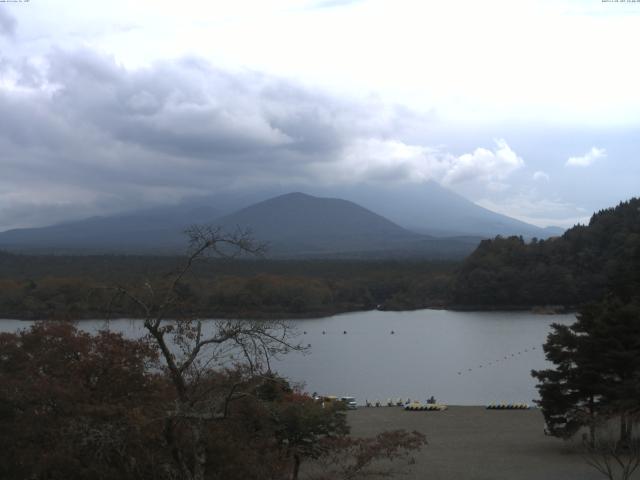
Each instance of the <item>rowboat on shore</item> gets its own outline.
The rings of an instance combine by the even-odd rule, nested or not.
[[[405,410],[414,411],[443,411],[447,409],[447,405],[440,404],[436,404],[428,403],[424,404],[417,402],[407,404],[404,408]]]

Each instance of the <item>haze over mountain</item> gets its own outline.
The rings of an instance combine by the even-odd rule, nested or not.
[[[256,238],[272,243],[283,253],[290,251],[300,252],[377,250],[406,246],[407,242],[418,240],[420,235],[407,231],[383,217],[349,201],[332,198],[320,198],[300,193],[289,193],[252,205],[230,215],[218,219],[217,223],[230,230],[237,226],[245,226],[250,228]]]
[[[39,228],[9,230],[0,234],[0,247],[20,251],[109,252],[175,252],[184,250],[186,239],[182,231],[192,224],[217,224],[229,229],[250,228],[258,240],[271,243],[270,254],[283,256],[376,252],[402,256],[410,255],[461,256],[470,252],[480,238],[514,235],[543,238],[561,233],[554,230],[546,230],[488,210],[433,182],[401,190],[362,186],[332,191],[359,203],[337,198],[320,198],[300,193],[289,193],[256,202],[269,194],[264,192],[229,195],[220,194],[193,199],[177,206],[158,207],[114,216],[96,217]],[[467,237],[445,242],[432,237]],[[316,189],[326,193],[330,189]]]
[[[268,243],[270,256],[397,256],[460,257],[470,253],[479,241],[480,237],[467,237],[439,239],[413,232],[403,228],[383,217],[352,202],[334,198],[321,198],[299,193],[289,193],[254,204],[222,217],[212,208],[185,205],[163,209],[159,208],[114,217],[95,217],[80,221],[39,228],[11,230],[0,234],[0,248],[25,251],[145,252],[149,253],[176,252],[184,249],[187,240],[181,232],[192,223],[205,223],[219,225],[230,231],[249,228],[258,241]]]
[[[185,249],[186,239],[183,230],[191,224],[208,224],[220,216],[220,211],[207,206],[187,204],[183,205],[153,208],[120,215],[96,217],[39,228],[15,229],[0,233],[0,247],[18,251],[40,251],[48,253],[54,251],[73,253],[94,252],[174,252]]]
[[[486,209],[434,181],[419,184],[407,184],[401,189],[393,187],[359,185],[346,189],[327,189],[323,192],[353,201],[370,209],[415,232],[436,236],[479,236],[489,238],[499,235],[505,236],[516,235],[544,238],[561,234],[564,230],[558,227],[542,228]]]
[[[361,253],[366,255],[383,254],[405,256],[409,255],[432,256],[459,256],[469,252],[478,243],[478,238],[469,238],[450,239],[446,242],[413,232],[403,228],[383,217],[352,202],[335,198],[321,198],[301,193],[289,193],[247,207],[233,214],[218,219],[217,223],[229,230],[236,226],[248,226],[256,238],[269,242],[271,246],[270,251],[277,255],[311,255]]]

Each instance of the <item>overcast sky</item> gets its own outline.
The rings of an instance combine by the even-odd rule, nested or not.
[[[34,0],[0,3],[0,230],[43,224],[218,192],[279,186],[346,186],[363,183],[397,186],[434,180],[483,206],[535,224],[569,226],[585,220],[595,211],[640,193],[640,149],[640,3],[614,3],[597,0],[459,0],[455,1],[345,0],[124,1],[92,2]]]

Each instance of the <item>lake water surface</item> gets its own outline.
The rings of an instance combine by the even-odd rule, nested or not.
[[[419,310],[408,312],[392,312],[372,311],[343,314],[325,318],[291,321],[297,326],[300,343],[311,346],[307,354],[291,353],[274,363],[274,369],[294,382],[304,381],[308,392],[355,396],[359,403],[400,397],[423,401],[432,394],[440,402],[454,405],[480,405],[494,402],[529,403],[538,396],[530,371],[547,367],[542,347],[552,323],[570,324],[575,320],[574,315],[538,315],[526,312],[458,312],[442,310]],[[109,321],[108,327],[133,338],[144,334],[141,321],[121,319]],[[30,322],[0,319],[0,331],[14,331],[28,326]],[[95,331],[107,325],[104,320],[79,322],[80,329]]]

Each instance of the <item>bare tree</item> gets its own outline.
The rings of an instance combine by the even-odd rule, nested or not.
[[[602,421],[593,427],[601,431],[596,439],[583,438],[584,458],[587,463],[610,480],[629,480],[640,465],[640,439],[629,436],[616,439],[615,435],[611,435],[607,430],[609,421]],[[630,414],[626,414],[623,421],[631,423],[635,416]]]
[[[304,477],[308,480],[330,480],[334,479],[353,480],[373,478],[395,478],[406,473],[403,465],[412,465],[415,461],[411,453],[419,450],[427,443],[424,435],[418,431],[409,432],[402,430],[382,432],[375,437],[365,438],[353,438],[348,436],[333,438],[327,438],[323,440],[324,455],[318,459],[314,469]]]
[[[166,412],[164,420],[164,437],[174,462],[170,476],[190,480],[204,480],[206,476],[207,456],[207,425],[212,421],[224,419],[228,412],[230,402],[250,394],[244,387],[263,372],[270,372],[270,358],[294,350],[303,350],[300,346],[291,342],[292,333],[286,323],[277,321],[225,320],[204,322],[192,314],[186,314],[180,309],[185,287],[183,282],[197,261],[211,254],[221,257],[236,257],[242,255],[261,255],[265,247],[255,243],[248,232],[239,230],[232,234],[224,233],[219,227],[195,226],[186,231],[189,238],[189,251],[184,263],[158,286],[147,280],[141,292],[122,286],[115,287],[117,294],[133,303],[139,311],[149,338],[158,348],[174,392],[175,406]],[[215,373],[222,368],[228,368],[234,365],[245,365],[236,371],[247,375],[235,375],[235,382],[218,382]]]

